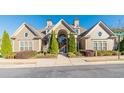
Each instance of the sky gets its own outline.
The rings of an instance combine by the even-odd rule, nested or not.
[[[64,19],[67,23],[72,24],[73,24],[74,19],[77,18],[78,18],[80,22],[80,26],[85,27],[83,28],[88,29],[90,28],[101,20],[102,21],[109,27],[112,28],[124,27],[124,17],[123,15],[119,16],[121,15],[0,15],[0,38],[1,38],[4,31],[5,29],[8,32],[10,36],[11,36],[22,23],[25,22],[33,26],[34,28],[38,29],[42,29],[47,25],[46,23],[47,19],[51,19],[54,25],[55,24],[61,19]]]

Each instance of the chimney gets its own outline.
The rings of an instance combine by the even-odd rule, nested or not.
[[[47,21],[47,27],[51,27],[52,25],[52,21],[53,20],[49,19]]]
[[[74,20],[74,26],[77,27],[79,26],[79,21],[76,17]]]

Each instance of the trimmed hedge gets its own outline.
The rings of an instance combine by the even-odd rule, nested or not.
[[[15,56],[13,52],[9,52],[11,53],[6,54],[6,59],[14,59],[14,55]]]
[[[26,59],[34,57],[37,53],[36,51],[19,51],[21,52],[16,52],[15,55],[15,59]]]
[[[116,51],[97,51],[97,56],[108,56],[117,55],[118,52]]]
[[[43,52],[45,53],[41,52],[38,52],[36,56],[35,54],[35,58],[52,58],[57,57],[58,54],[54,54]]]

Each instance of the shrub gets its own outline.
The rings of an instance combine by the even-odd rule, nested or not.
[[[112,55],[117,55],[118,53],[118,51],[113,51]]]
[[[7,59],[14,59],[14,53],[12,51],[10,54],[9,52],[6,56]]]
[[[44,53],[39,53],[34,57],[39,58],[40,58],[44,57]]]
[[[73,52],[68,52],[67,55],[69,57],[76,57],[76,54],[72,53]]]
[[[95,51],[93,50],[86,50],[82,52],[85,56],[95,56]]]
[[[121,51],[121,55],[124,55],[124,51]]]
[[[124,51],[124,36],[123,39],[120,43],[120,51]]]
[[[110,51],[105,51],[104,54],[104,56],[112,56],[112,52]]]
[[[104,51],[97,51],[97,56],[103,56],[104,55]]]
[[[53,54],[47,53],[43,54],[45,53],[40,53],[36,55],[35,58],[50,58],[57,57],[57,54]]]
[[[81,56],[83,55],[79,52],[75,52],[73,53],[77,56]]]
[[[118,52],[116,51],[109,51],[111,50],[107,51],[102,51],[104,50],[100,51],[97,51],[97,56],[108,56],[117,55]]]
[[[44,52],[42,51],[40,51],[36,53],[38,53],[39,54]]]
[[[19,51],[21,52],[16,52],[15,54],[15,58],[18,59],[25,59],[33,57],[38,53],[34,51]]]
[[[2,57],[1,52],[1,47],[0,50],[0,59]]]
[[[48,53],[44,56],[49,57],[57,57],[57,54],[53,53],[55,54],[53,54]]]

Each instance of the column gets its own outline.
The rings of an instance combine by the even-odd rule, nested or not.
[[[15,50],[14,45],[14,40],[12,40],[12,49],[14,53],[14,48]]]
[[[41,39],[39,39],[39,51],[41,51]]]
[[[77,35],[74,35],[75,39],[75,44],[77,50]]]

